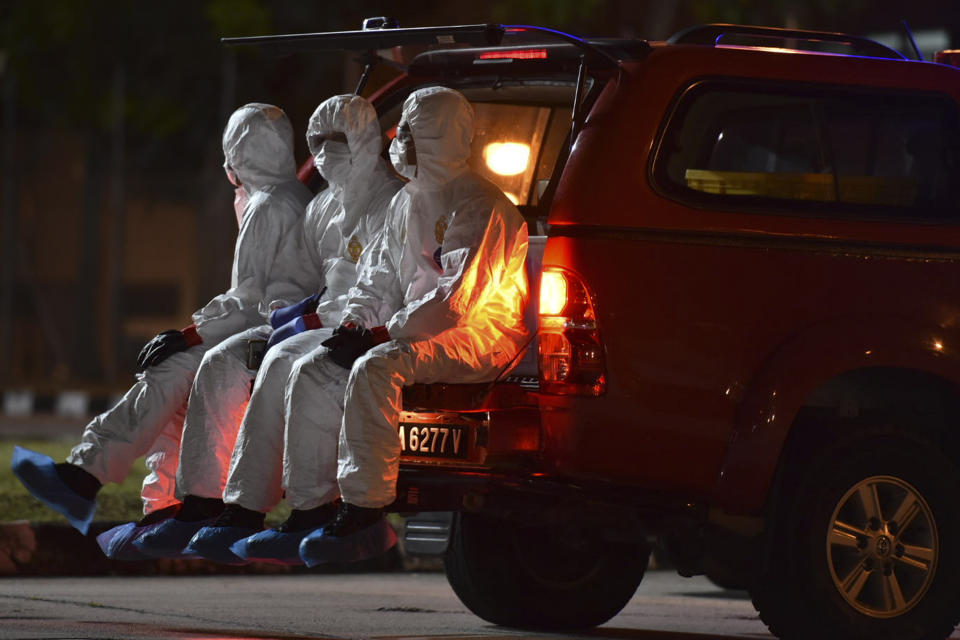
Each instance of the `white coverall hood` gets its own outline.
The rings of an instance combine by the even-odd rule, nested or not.
[[[327,287],[316,311],[324,326],[336,326],[357,273],[357,262],[363,250],[372,244],[381,231],[390,199],[403,186],[380,157],[382,142],[379,123],[375,109],[366,99],[355,95],[339,95],[328,99],[319,105],[310,120],[307,133],[308,145],[322,174],[331,171],[336,176],[324,175],[330,183],[329,187],[315,197],[308,206],[304,226],[304,243],[312,279],[305,286],[305,291],[312,292]],[[316,147],[316,136],[328,136],[332,134],[346,135],[346,144],[329,140]],[[331,156],[326,156],[330,145],[349,148],[345,155],[338,150]]]
[[[267,186],[295,178],[296,170],[292,125],[283,110],[276,106],[259,103],[250,103],[238,109],[232,114],[224,131],[222,141],[226,169],[232,169],[248,194]]]
[[[410,183],[415,188],[431,190],[442,186],[467,170],[474,130],[474,109],[462,94],[452,89],[437,86],[415,91],[404,102],[400,123],[406,123],[411,130],[416,154],[416,168]]]
[[[382,148],[380,127],[374,107],[364,98],[351,94],[331,97],[319,105],[310,118],[307,131],[307,142],[316,166],[337,196],[348,202],[354,198],[356,193],[369,189],[366,179],[373,171]],[[346,150],[342,149],[343,143],[328,141],[317,147],[313,141],[315,137],[339,132],[346,136]]]
[[[204,342],[215,343],[233,334],[264,323],[271,309],[291,304],[303,295],[297,284],[297,275],[301,270],[298,246],[304,210],[311,197],[310,191],[297,179],[293,145],[292,126],[283,110],[273,105],[252,103],[235,110],[222,134],[226,170],[235,173],[247,197],[244,208],[238,213],[239,227],[231,275],[231,288],[193,314],[193,320]]]

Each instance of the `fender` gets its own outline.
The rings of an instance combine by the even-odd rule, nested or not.
[[[901,367],[932,373],[960,384],[960,332],[901,317],[864,315],[833,320],[812,326],[783,343],[764,363],[744,391],[727,451],[717,482],[712,502],[732,514],[759,515],[763,510],[785,442],[798,411],[821,384],[845,372],[866,367]]]

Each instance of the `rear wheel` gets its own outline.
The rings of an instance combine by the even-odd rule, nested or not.
[[[456,515],[452,538],[445,559],[447,577],[456,594],[471,611],[488,622],[511,627],[549,629],[581,629],[600,625],[616,615],[629,601],[643,577],[650,550],[644,543],[609,542],[586,526],[564,525],[521,526],[508,521],[478,514],[461,513]]]
[[[779,638],[829,638],[885,640],[930,640],[948,637],[960,616],[960,521],[954,500],[960,481],[957,469],[934,445],[884,435],[860,438],[855,445],[827,452],[803,474],[792,491],[781,498],[780,520],[773,525],[767,564],[750,592],[762,619]]]

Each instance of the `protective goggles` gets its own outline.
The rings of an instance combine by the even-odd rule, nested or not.
[[[348,144],[346,135],[341,132],[321,132],[323,133],[312,134],[308,136],[307,140],[310,151],[315,154],[319,150],[323,143],[328,141],[337,142]]]

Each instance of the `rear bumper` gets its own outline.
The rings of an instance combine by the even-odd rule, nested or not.
[[[540,526],[550,523],[560,526],[580,519],[601,527],[612,540],[635,540],[652,532],[666,530],[678,522],[705,523],[707,510],[704,505],[693,504],[678,498],[623,485],[558,478],[532,472],[497,472],[477,470],[433,468],[427,469],[402,465],[398,482],[398,499],[387,509],[407,516],[401,534],[405,552],[411,555],[434,556],[442,555],[447,551],[454,524],[453,512],[481,512],[517,524]]]
[[[464,509],[479,509],[485,505],[490,495],[515,492],[528,493],[536,485],[535,478],[523,473],[497,473],[484,469],[425,468],[402,464],[397,487],[397,500],[387,508],[391,511],[404,512],[439,511],[456,511]]]
[[[546,511],[569,513],[569,508],[583,513],[596,510],[618,513],[655,525],[659,519],[678,517],[704,518],[706,507],[690,502],[690,495],[677,496],[623,479],[584,470],[580,464],[561,464],[572,452],[556,447],[565,431],[545,428],[537,393],[520,385],[503,383],[494,385],[418,385],[406,388],[399,432],[402,443],[396,501],[387,510],[416,515],[411,545],[425,549],[414,553],[443,553],[450,526],[437,524],[448,520],[439,513],[461,511],[480,512],[521,521],[541,521]],[[468,450],[461,455],[445,446],[434,446],[443,431],[458,432],[461,443],[468,443]],[[419,435],[415,441],[410,435],[414,427]]]
[[[557,477],[533,470],[532,466],[526,470],[496,471],[484,469],[426,468],[401,464],[397,487],[397,500],[387,507],[388,511],[410,513],[434,511],[483,511],[508,516],[524,513],[529,514],[552,504],[588,504],[628,509],[639,516],[654,519],[677,516],[705,518],[707,505],[690,502],[687,497],[668,494],[639,487],[590,479]]]

